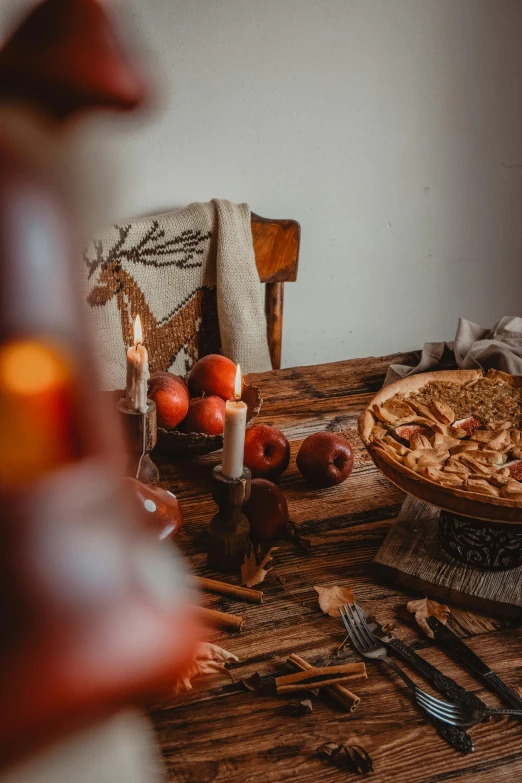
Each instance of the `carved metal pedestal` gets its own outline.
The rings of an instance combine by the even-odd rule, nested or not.
[[[126,443],[128,459],[126,469],[126,475],[137,479],[145,484],[156,484],[159,480],[159,472],[157,467],[150,457],[150,453],[156,444],[157,440],[157,430],[156,407],[154,401],[148,400],[147,412],[143,414],[139,412],[129,410],[126,406],[125,399],[121,399],[117,406],[122,422]]]
[[[250,497],[251,475],[250,470],[245,467],[242,476],[237,479],[230,479],[222,474],[222,465],[214,467],[212,486],[212,495],[219,509],[210,522],[208,533],[208,539],[207,558],[209,567],[222,571],[232,572],[239,571],[250,546],[250,523],[242,511],[242,507]]]
[[[505,524],[482,521],[454,514],[443,510],[440,514],[438,534],[439,542],[445,551],[456,559],[473,567],[489,570],[505,570],[515,568],[522,565],[522,525]]]

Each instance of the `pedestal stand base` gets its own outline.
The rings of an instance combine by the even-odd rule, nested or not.
[[[438,540],[445,551],[456,559],[473,567],[491,570],[504,570],[516,568],[522,565],[522,526],[481,521],[458,515],[442,510],[440,514],[438,533]]]
[[[513,567],[509,570],[484,570],[468,563],[457,560],[443,549],[439,541],[439,509],[409,496],[405,501],[397,520],[390,530],[374,561],[376,567],[385,578],[437,600],[478,611],[515,619],[522,619],[522,566]]]

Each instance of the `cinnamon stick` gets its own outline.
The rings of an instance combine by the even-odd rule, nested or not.
[[[337,683],[323,688],[322,691],[334,700],[347,711],[351,712],[355,711],[360,703],[360,698],[342,685]],[[291,654],[287,661],[290,665],[303,671],[313,668],[310,663],[300,656],[296,654]]]
[[[229,630],[233,630],[240,631],[244,621],[242,617],[235,615],[201,607],[196,607],[201,620],[211,625]]]
[[[192,578],[193,583],[202,590],[217,594],[231,597],[240,600],[256,604],[261,604],[263,600],[263,592],[222,582],[207,578],[197,576]]]
[[[349,680],[356,679],[366,678],[366,668],[364,662],[358,662],[325,667],[315,667],[279,677],[275,679],[276,691],[279,694],[296,692],[304,689],[317,688],[343,683]]]

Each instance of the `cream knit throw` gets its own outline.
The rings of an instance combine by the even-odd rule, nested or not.
[[[183,376],[199,357],[212,352],[220,352],[240,364],[244,373],[271,369],[261,288],[256,266],[252,242],[250,209],[247,204],[235,205],[223,199],[206,203],[194,203],[182,210],[140,219],[106,230],[99,239],[91,242],[84,252],[84,275],[89,313],[100,366],[101,380],[103,389],[123,388],[125,383],[125,350],[132,342],[134,318],[139,314],[143,325],[144,343],[149,353],[151,373],[167,369]]]

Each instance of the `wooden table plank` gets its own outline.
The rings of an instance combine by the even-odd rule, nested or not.
[[[265,678],[288,671],[284,659],[295,651],[317,665],[358,659],[348,646],[337,652],[343,637],[339,622],[320,613],[313,585],[337,584],[353,586],[360,602],[380,619],[396,621],[397,634],[414,645],[427,659],[485,699],[490,706],[501,706],[497,699],[418,632],[404,608],[411,594],[378,579],[371,563],[399,510],[403,497],[374,467],[356,435],[357,416],[381,384],[389,362],[413,359],[413,355],[397,355],[276,371],[249,378],[261,388],[264,401],[259,421],[279,426],[291,440],[292,463],[279,482],[287,496],[291,515],[313,544],[310,556],[284,541],[274,558],[274,569],[263,585],[266,600],[260,607],[209,594],[202,596],[203,605],[242,615],[246,622],[241,635],[210,630],[206,637],[235,653],[243,662],[232,672],[236,680],[257,671]],[[422,718],[402,684],[387,670],[368,664],[369,679],[352,687],[363,699],[355,714],[342,713],[336,706],[315,699],[312,714],[298,718],[285,715],[286,699],[257,695],[221,676],[196,680],[194,692],[155,704],[152,714],[169,781],[211,781],[233,783],[344,781],[348,776],[317,758],[316,748],[326,741],[362,744],[375,760],[375,782],[428,783],[447,781],[522,781],[522,723],[499,718],[471,729],[477,751],[468,757],[451,749]],[[206,568],[205,529],[216,508],[210,496],[210,473],[220,456],[217,452],[178,466],[159,460],[163,486],[175,490],[182,504],[186,522],[177,542],[197,573],[238,583],[239,577],[214,573]],[[311,492],[295,468],[295,455],[306,434],[323,429],[343,432],[354,446],[356,458],[353,474],[341,487]],[[453,628],[512,686],[522,683],[522,641],[514,624],[456,609]],[[285,590],[275,577],[285,581]]]

